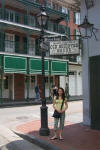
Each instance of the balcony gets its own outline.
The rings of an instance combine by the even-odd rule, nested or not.
[[[47,13],[51,16],[56,19],[59,18],[64,17],[65,19],[66,16],[67,15],[60,10],[61,9],[56,8],[51,5],[48,5],[48,1],[47,3],[45,3]],[[25,5],[30,5],[35,8],[38,9],[38,12],[40,7],[41,7],[40,0],[16,0],[19,2],[23,3]]]
[[[47,29],[50,31],[59,33],[64,34],[65,34],[66,30],[66,26],[55,23],[53,23],[50,21],[49,20]]]
[[[26,54],[33,55],[34,57],[35,53],[35,46],[31,45],[33,44],[28,44],[25,42],[24,41],[21,45],[20,42],[10,41],[6,40],[2,42],[1,40],[0,45],[0,52],[15,53],[22,54]]]
[[[38,25],[36,16],[26,15],[27,14],[18,13],[18,12],[7,9],[4,9],[4,15],[3,17],[2,12],[0,8],[0,19],[5,20],[11,22],[12,22],[23,25],[28,25],[26,26],[32,27],[39,28],[39,25]],[[66,29],[65,30],[65,26],[57,24],[58,23],[54,23],[50,21],[49,20],[48,27],[47,25],[46,29],[52,32],[61,33],[59,34],[64,34]]]

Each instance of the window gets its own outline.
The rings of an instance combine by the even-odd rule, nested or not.
[[[29,25],[31,26],[35,26],[35,17],[33,16],[28,16],[30,17],[29,20]]]
[[[48,83],[48,77],[45,77],[45,83]]]
[[[53,9],[57,10],[57,5],[55,3],[51,4],[53,5]]]
[[[70,71],[69,74],[70,75],[75,75],[75,72],[74,71]]]
[[[80,13],[76,12],[74,12],[74,23],[80,25]]]
[[[4,76],[4,89],[8,89],[8,76]]]
[[[35,83],[35,76],[31,76],[31,82],[34,83]]]
[[[15,22],[15,12],[10,10],[6,10],[5,15],[5,19],[12,22]]]
[[[52,3],[49,1],[47,1],[47,6],[48,8],[52,8]]]
[[[5,51],[7,52],[11,52],[11,53],[15,52],[15,48],[14,35],[12,34],[6,33],[5,36]]]
[[[78,29],[74,29],[74,33],[75,37],[74,35],[74,40],[78,40],[79,38],[80,33]]]
[[[35,39],[34,38],[30,38],[29,43],[29,55],[35,55]]]
[[[62,13],[68,14],[68,9],[64,7],[62,7]]]
[[[50,77],[50,83],[53,83],[53,77]]]

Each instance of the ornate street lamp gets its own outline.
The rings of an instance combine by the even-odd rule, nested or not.
[[[83,23],[78,26],[80,30],[80,37],[84,39],[87,39],[92,37],[92,35],[94,35],[96,40],[97,40],[97,38],[95,34],[95,31],[99,30],[95,28],[94,29],[94,24],[91,24],[88,20],[87,16],[86,15],[83,21]],[[83,33],[83,31],[84,31],[84,32]]]
[[[47,24],[48,18],[48,16],[45,11],[44,7],[41,7],[41,11],[40,12],[37,16],[38,22],[41,28],[40,41],[41,58],[42,60],[42,106],[40,107],[41,113],[41,127],[39,131],[39,134],[42,136],[48,136],[50,132],[48,126],[48,107],[46,105],[45,90],[45,71],[44,60],[45,52],[42,46],[43,46],[44,36],[44,28]]]

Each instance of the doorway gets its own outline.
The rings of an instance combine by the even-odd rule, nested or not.
[[[90,60],[90,98],[91,114],[91,127],[92,129],[96,129],[100,130],[100,56],[94,56],[96,57],[91,57]]]

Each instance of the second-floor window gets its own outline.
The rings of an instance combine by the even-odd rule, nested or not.
[[[15,52],[15,42],[14,38],[15,38],[13,34],[6,33],[5,36],[5,51],[7,52],[11,52],[11,53]]]
[[[15,12],[7,9],[6,11],[5,18],[7,20],[13,22],[15,22]]]
[[[74,23],[78,25],[80,25],[80,13],[76,12],[74,12]]]
[[[29,25],[31,26],[35,26],[35,17],[34,16],[30,16],[29,21]]]
[[[29,43],[29,55],[35,55],[35,39],[34,38],[30,38]]]

